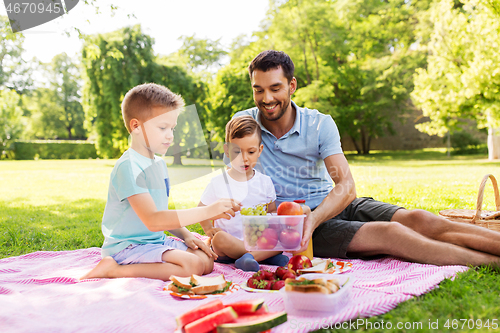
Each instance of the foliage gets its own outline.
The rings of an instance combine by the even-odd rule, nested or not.
[[[409,94],[413,88],[413,75],[415,68],[425,65],[425,54],[410,47],[415,41],[415,30],[419,20],[418,14],[428,6],[428,1],[410,2],[402,0],[383,1],[340,1],[332,2],[320,0],[291,0],[287,1],[271,1],[271,7],[262,31],[254,34],[254,41],[245,45],[238,45],[231,54],[231,63],[218,73],[215,86],[211,91],[215,96],[212,100],[213,114],[226,116],[220,122],[231,116],[234,108],[244,109],[252,106],[247,93],[241,93],[241,89],[249,89],[249,85],[241,87],[245,82],[242,76],[243,70],[254,56],[264,49],[282,50],[289,54],[295,64],[298,89],[294,98],[295,102],[331,115],[338,124],[341,132],[352,139],[360,153],[368,153],[372,139],[392,132],[393,121],[412,106],[408,104]],[[222,131],[221,124],[213,123],[214,128],[220,135]],[[229,73],[236,77],[231,79]]]
[[[79,159],[96,158],[97,154],[95,144],[85,141],[75,141],[39,140],[34,141],[15,141],[14,146],[15,160],[31,160],[40,158],[41,159]]]
[[[180,65],[185,66],[190,70],[195,72],[206,71],[213,69],[218,69],[221,65],[220,60],[227,54],[220,43],[220,39],[214,41],[207,39],[196,38],[194,34],[191,36],[182,36],[177,39],[182,40],[182,46],[174,53],[166,57],[171,65]]]
[[[484,146],[480,140],[469,133],[465,131],[457,131],[450,135],[450,142],[455,154],[465,154],[484,153]]]
[[[412,94],[413,101],[422,108],[424,115],[430,117],[430,121],[418,125],[417,129],[430,134],[436,134],[442,136],[449,130],[453,132],[463,127],[466,118],[476,120],[480,128],[491,126],[497,128],[500,118],[500,11],[500,3],[496,0],[487,1],[477,0],[464,0],[462,6],[457,6],[455,1],[449,0],[443,0],[433,4],[429,12],[429,19],[432,23],[431,41],[428,46],[431,53],[428,58],[428,68],[417,70],[417,75],[415,79],[415,89]]]
[[[21,33],[13,33],[10,27],[9,19],[5,16],[0,16],[0,88],[14,89],[19,93],[23,93],[32,83],[30,72],[31,74],[31,69],[27,63],[22,59],[24,35]]]
[[[151,81],[155,74],[152,48],[153,42],[152,38],[143,34],[139,26],[125,28],[118,31],[96,36],[87,36],[82,55],[84,70],[84,86],[83,105],[86,117],[86,130],[94,130],[97,135],[97,152],[104,157],[117,157],[128,148],[128,133],[122,120],[120,104],[126,92],[136,85]]]
[[[20,96],[13,90],[0,90],[0,159],[4,157],[9,157],[13,142],[20,136],[24,126],[22,117],[23,113],[19,106]]]
[[[214,82],[210,87],[210,91],[208,99],[210,104],[210,116],[207,125],[213,134],[212,139],[220,142],[224,142],[225,134],[225,126],[227,123],[236,112],[253,107],[253,100],[250,81],[247,69],[240,66],[232,65],[228,65],[218,71]]]
[[[137,85],[149,82],[153,82],[167,86],[171,90],[182,95],[187,105],[194,104],[204,99],[204,85],[196,81],[178,66],[168,66],[158,63],[152,48],[154,42],[151,37],[143,33],[139,25],[132,27],[127,27],[110,33],[91,36],[87,36],[83,51],[84,81],[84,108],[86,116],[86,129],[95,131],[97,138],[97,145],[98,153],[104,157],[117,157],[128,148],[128,133],[123,123],[121,112],[121,102],[127,91]],[[189,133],[188,129],[179,129],[180,133]],[[183,135],[177,135],[177,140],[184,141]],[[202,106],[198,111],[203,114],[204,109]],[[179,147],[183,142],[174,141]],[[200,118],[204,121],[205,117],[201,114]]]
[[[86,138],[86,133],[84,129],[84,113],[81,103],[80,89],[81,91],[80,69],[65,52],[54,57],[51,63],[43,64],[42,68],[42,72],[48,83],[46,87],[40,87],[33,92],[32,120],[31,130],[34,137],[48,139],[53,139],[64,138],[71,139],[78,138],[82,139]]]

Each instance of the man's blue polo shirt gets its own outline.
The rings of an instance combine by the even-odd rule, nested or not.
[[[308,206],[312,208],[317,207],[332,189],[333,185],[332,178],[328,175],[323,159],[329,156],[342,153],[339,131],[332,117],[310,109],[298,107],[292,100],[291,105],[296,109],[296,116],[294,124],[288,133],[278,139],[262,125],[257,107],[237,112],[233,118],[244,115],[251,115],[261,126],[264,149],[259,159],[259,163],[255,168],[263,173],[270,176],[275,186],[278,204],[284,201],[292,201],[298,199],[305,199]]]

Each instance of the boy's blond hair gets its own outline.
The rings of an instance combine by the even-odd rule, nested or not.
[[[249,116],[241,116],[231,119],[226,125],[226,143],[230,143],[232,139],[238,138],[242,138],[249,135],[255,134],[256,132],[260,142],[262,141],[261,134],[261,129],[258,123],[253,117]]]
[[[153,114],[153,108],[158,107],[165,107],[172,110],[177,110],[183,108],[185,104],[181,96],[170,91],[167,87],[153,83],[146,83],[135,87],[128,91],[122,102],[122,115],[128,132],[131,133],[130,122],[133,119],[137,119],[144,122],[150,119]]]

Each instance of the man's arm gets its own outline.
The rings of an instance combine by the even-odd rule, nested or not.
[[[306,221],[305,225],[303,238],[301,243],[302,247],[296,252],[302,252],[306,248],[314,230],[322,223],[334,217],[343,211],[356,197],[355,183],[353,178],[347,161],[343,153],[328,156],[324,159],[325,165],[330,176],[336,185],[332,190],[314,211],[310,213]]]
[[[216,219],[220,218],[229,219],[240,209],[240,203],[232,199],[220,199],[208,206],[179,210],[166,210],[158,211],[150,193],[143,193],[128,197],[129,202],[134,211],[149,230],[154,231],[162,231],[175,229],[203,221],[207,219]]]

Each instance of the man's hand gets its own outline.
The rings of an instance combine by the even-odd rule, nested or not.
[[[194,250],[200,249],[201,250],[206,253],[209,257],[214,257],[212,258],[217,259],[218,255],[214,252],[211,249],[205,242],[199,239],[192,235],[187,235],[184,239],[185,244],[190,248]]]
[[[204,229],[205,234],[209,237],[211,238],[209,239],[213,239],[214,235],[218,232],[223,230],[219,228],[211,227],[213,228]]]
[[[209,206],[213,210],[216,215],[210,218],[214,220],[219,218],[228,219],[228,220],[235,216],[235,212],[239,211],[241,207],[241,203],[239,201],[232,199],[220,199],[215,202]]]
[[[303,237],[301,243],[301,248],[298,250],[293,252],[298,253],[302,252],[306,250],[313,233],[316,227],[317,227],[316,222],[314,218],[314,214],[311,214],[311,210],[308,206],[304,205],[303,208],[304,214],[306,214],[306,216],[303,229]]]

